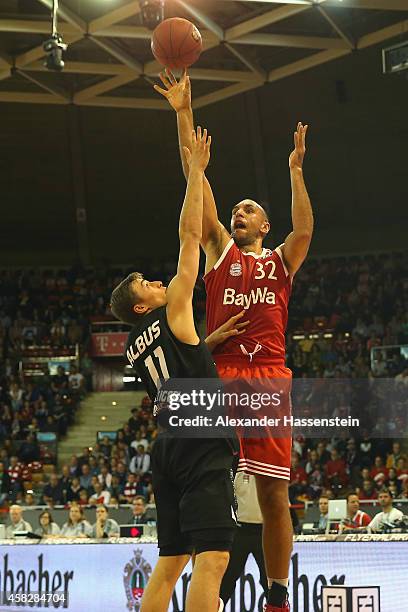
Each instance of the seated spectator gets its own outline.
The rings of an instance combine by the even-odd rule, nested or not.
[[[9,494],[11,486],[10,478],[5,469],[4,462],[0,460],[0,506],[2,506],[5,501],[7,501]]]
[[[397,479],[401,482],[402,482],[407,479],[408,479],[408,462],[406,456],[402,456],[397,460],[396,465],[396,473]]]
[[[399,488],[397,484],[392,482],[388,488],[388,489],[393,498],[394,499],[398,498],[399,492]]]
[[[122,461],[117,462],[117,466],[116,470],[114,474],[118,478],[119,482],[121,485],[125,485],[127,481],[127,469],[126,464]]]
[[[137,448],[137,453],[132,459],[130,463],[129,467],[129,471],[142,477],[146,473],[150,471],[150,454],[146,453],[143,445],[139,444]]]
[[[36,506],[36,501],[34,497],[33,493],[31,493],[27,492],[24,498],[24,506]]]
[[[77,504],[73,504],[69,510],[69,517],[67,522],[63,526],[61,530],[61,536],[69,538],[74,537],[84,538],[89,537],[92,531],[92,528],[89,522],[85,520],[84,513],[82,507]]]
[[[146,487],[140,482],[140,477],[132,473],[129,473],[127,482],[125,484],[122,495],[120,496],[120,500],[124,503],[132,503],[133,498],[137,495],[144,496],[146,491]]]
[[[378,490],[377,490],[373,481],[369,479],[365,480],[364,480],[362,488],[358,490],[359,499],[362,500],[366,500],[377,499],[378,497]]]
[[[396,442],[393,443],[392,448],[392,453],[391,453],[387,456],[386,467],[389,468],[397,468],[397,463],[400,458],[404,458],[404,456],[401,452],[401,448],[400,443],[396,441]]]
[[[355,489],[357,489],[355,488],[361,489],[365,480],[370,480],[370,469],[366,467],[363,467],[359,474],[354,477],[352,481],[352,483]]]
[[[291,472],[290,474],[291,478],[290,483],[291,493],[294,498],[301,494],[305,493],[306,489],[307,481],[307,475],[305,471],[300,462],[300,455],[296,451],[292,451],[292,457]]]
[[[368,526],[369,530],[375,533],[383,531],[387,525],[393,524],[397,521],[402,519],[404,515],[401,511],[393,507],[393,498],[389,490],[383,489],[378,494],[378,501],[382,509],[371,521]]]
[[[142,433],[140,429],[136,431],[134,440],[132,441],[130,445],[132,449],[136,452],[138,447],[138,446],[142,445],[144,448],[145,453],[149,447],[149,443],[146,437],[142,437]]]
[[[318,465],[320,468],[320,464],[317,451],[316,449],[313,449],[309,451],[308,460],[305,466],[305,471],[307,475],[311,474]]]
[[[323,471],[319,464],[316,464],[313,471],[309,474],[308,479],[308,486],[307,490],[308,496],[312,499],[317,499],[321,495],[323,487],[324,481],[324,476]]]
[[[354,475],[359,470],[360,466],[360,459],[359,454],[357,448],[356,442],[354,439],[350,439],[347,443],[346,449],[345,460],[347,471],[350,475]]]
[[[40,457],[40,451],[38,443],[34,435],[30,433],[25,441],[21,445],[18,455],[21,462],[25,463],[29,463],[35,461],[39,461]]]
[[[74,477],[69,487],[68,488],[66,497],[66,501],[69,502],[79,501],[79,496],[82,489],[80,482],[78,477]]]
[[[52,386],[55,391],[58,391],[63,384],[68,383],[68,378],[66,374],[65,368],[62,366],[58,366],[57,369],[57,374],[52,377]]]
[[[97,476],[92,476],[90,488],[89,486],[87,490],[89,496],[90,496],[94,495],[95,491],[95,486],[99,481]]]
[[[347,516],[342,527],[349,528],[357,528],[366,527],[371,522],[371,518],[368,514],[364,512],[359,509],[360,503],[358,495],[354,492],[348,494],[347,499]]]
[[[97,461],[95,457],[94,456],[90,456],[89,460],[89,464],[90,472],[92,476],[98,476],[100,472],[100,469]]]
[[[100,483],[104,485],[108,488],[111,487],[112,483],[112,475],[109,471],[109,467],[105,462],[104,464],[101,468],[100,474],[98,475],[98,479]]]
[[[82,454],[77,458],[78,466],[80,474],[82,473],[82,466],[85,464],[89,464],[90,452],[89,448],[84,446]]]
[[[131,416],[128,421],[128,423],[129,427],[132,432],[137,432],[140,426],[141,422],[141,421],[138,415],[139,411],[139,409],[134,407],[131,411]]]
[[[147,524],[146,510],[146,506],[145,497],[138,495],[133,499],[132,504],[132,515],[129,524]]]
[[[41,536],[44,538],[49,538],[54,536],[58,536],[60,533],[60,529],[57,523],[55,523],[50,512],[47,510],[45,510],[40,513],[39,517],[39,521],[40,525],[35,531],[36,534]]]
[[[72,479],[70,475],[70,470],[68,465],[64,464],[61,469],[61,476],[59,481],[62,491],[63,504],[66,504],[68,500],[67,499],[68,491],[71,485]]]
[[[108,459],[111,455],[112,448],[112,444],[108,437],[104,436],[100,444],[100,451],[104,457]]]
[[[81,470],[80,483],[81,487],[85,489],[89,489],[91,487],[92,483],[92,479],[93,477],[90,471],[90,468],[88,463],[86,463],[82,465]]]
[[[48,484],[44,486],[43,493],[43,500],[45,504],[51,503],[52,506],[57,505],[63,504],[63,492],[61,484],[58,477],[56,473],[52,473],[50,476],[50,480]]]
[[[108,517],[108,508],[104,505],[100,505],[96,510],[96,523],[93,525],[92,530],[91,537],[98,538],[119,537],[120,533],[120,529],[118,523],[114,520]]]
[[[101,504],[108,505],[110,502],[111,495],[97,479],[94,485],[94,494],[89,498],[88,503],[91,505],[97,505]]]
[[[348,478],[347,478],[345,462],[339,455],[338,451],[335,449],[333,449],[330,454],[330,458],[325,467],[327,485],[334,488],[338,488],[344,486],[347,482]]]
[[[319,498],[318,502],[320,514],[318,523],[317,527],[321,530],[326,530],[328,519],[328,508],[329,498],[323,495]]]
[[[71,477],[80,476],[80,468],[77,456],[72,454],[69,465],[69,469],[70,475]]]
[[[89,503],[89,495],[87,490],[85,489],[81,489],[79,493],[79,497],[78,504],[81,506],[87,506]]]
[[[321,441],[317,443],[316,451],[317,449],[318,460],[321,465],[324,466],[330,458],[330,454],[326,449],[327,445],[325,441]]]
[[[124,486],[120,484],[119,480],[117,476],[112,476],[111,482],[111,486],[107,487],[107,489],[111,495],[111,504],[112,502],[112,498],[114,498],[119,499],[123,492],[124,488]]]
[[[385,467],[382,456],[376,456],[373,468],[371,470],[370,474],[370,478],[372,478],[376,484],[376,486],[381,487],[384,483],[388,476],[388,469]]]
[[[9,515],[10,517],[10,525],[6,529],[6,538],[9,539],[14,538],[16,532],[32,532],[31,524],[23,519],[23,511],[20,505],[15,504],[10,507]]]
[[[399,496],[402,499],[408,499],[408,479],[405,479],[403,482],[402,488],[401,492]]]

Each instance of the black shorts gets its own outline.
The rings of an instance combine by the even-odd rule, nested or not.
[[[158,544],[161,556],[188,554],[194,551],[198,553],[207,550],[230,550],[236,525],[232,473],[234,460],[235,444],[225,439],[202,439],[176,438],[159,435],[154,445],[152,453],[152,464],[153,486],[157,511]]]

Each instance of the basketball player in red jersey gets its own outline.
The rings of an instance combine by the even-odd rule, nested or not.
[[[251,199],[242,200],[232,208],[231,233],[227,231],[218,218],[215,200],[208,179],[204,180],[204,200],[202,246],[206,254],[207,326],[209,333],[241,308],[245,308],[250,325],[240,337],[233,337],[213,352],[220,376],[231,379],[235,378],[286,379],[291,377],[291,371],[285,367],[285,333],[292,279],[307,255],[313,232],[313,213],[303,177],[303,165],[307,127],[299,123],[294,134],[294,149],[289,158],[290,175],[292,190],[292,231],[283,243],[272,251],[261,246],[270,229],[269,219],[264,209]],[[255,475],[258,497],[263,517],[263,544],[268,581],[266,612],[289,612],[287,593],[289,567],[293,536],[288,501],[288,485],[290,477],[291,438],[273,438],[273,432],[267,431],[265,437],[254,439],[241,439],[241,453],[239,469]],[[178,83],[172,73],[168,71],[160,76],[164,87],[155,86],[156,91],[165,96],[177,114],[179,142],[184,174],[188,177],[188,166],[183,147],[190,147],[193,124],[190,82],[185,71]]]

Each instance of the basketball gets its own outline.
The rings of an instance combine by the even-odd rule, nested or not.
[[[183,18],[170,18],[165,20],[157,26],[153,33],[151,46],[152,52],[157,61],[164,66],[171,69],[186,68],[195,63],[198,59],[202,50],[202,38],[200,32],[194,24]]]

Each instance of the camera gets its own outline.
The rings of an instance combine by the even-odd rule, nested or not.
[[[64,44],[61,35],[53,35],[50,39],[46,40],[43,44],[43,49],[46,54],[46,58],[44,64],[49,70],[59,71],[63,70],[65,64],[63,60],[64,53],[65,53],[68,47],[67,44]]]
[[[157,25],[163,21],[164,17],[164,0],[139,0],[143,24],[145,26],[149,29],[154,30]]]

